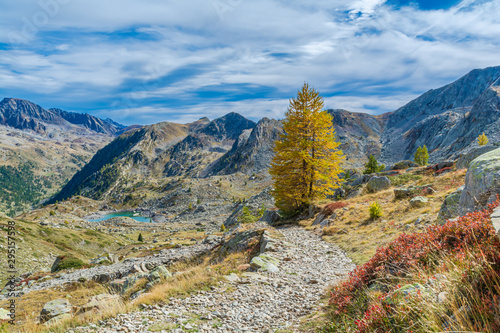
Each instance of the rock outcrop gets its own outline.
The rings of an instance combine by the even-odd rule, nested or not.
[[[391,186],[391,182],[389,178],[384,176],[380,177],[375,176],[375,177],[370,178],[370,179],[366,185],[369,192],[377,192],[388,188]]]
[[[465,187],[461,194],[459,205],[468,211],[479,210],[485,208],[487,204],[495,201],[498,194],[500,194],[500,149],[496,149],[480,156],[471,162],[466,175],[465,183]]]

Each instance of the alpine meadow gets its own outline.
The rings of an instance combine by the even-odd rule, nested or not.
[[[23,0],[0,3],[0,286],[0,333],[142,333],[146,332],[251,333],[357,333],[500,332],[500,20],[500,1],[359,0],[355,1],[203,0],[109,0],[105,1]]]

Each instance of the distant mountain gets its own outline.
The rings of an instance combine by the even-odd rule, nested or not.
[[[0,124],[22,130],[31,130],[38,133],[45,133],[47,129],[47,125],[67,126],[67,122],[62,118],[56,114],[26,100],[10,98],[4,98],[0,103]]]
[[[144,183],[151,184],[165,177],[176,176],[183,176],[196,177],[211,163],[230,149],[236,139],[246,130],[254,127],[255,123],[235,113],[231,113],[223,117],[210,121],[204,117],[196,122],[184,125],[165,122],[130,130],[119,136],[108,145],[99,151],[89,163],[71,179],[68,183],[51,201],[62,200],[77,194],[97,199],[107,198],[118,203],[126,203],[127,197],[138,183]]]
[[[383,126],[385,122],[384,116],[373,116],[368,114],[351,112],[337,109],[338,110],[327,110],[332,116],[337,138],[341,143],[341,148],[345,155],[347,164],[351,167],[362,167],[368,156],[372,155],[379,156],[381,151],[380,136],[383,130]]]
[[[6,126],[21,130],[30,130],[43,135],[47,135],[51,132],[59,130],[70,131],[76,134],[86,134],[80,129],[86,129],[95,132],[113,136],[126,127],[111,120],[104,120],[91,115],[65,111],[55,108],[47,110],[38,105],[26,100],[13,98],[4,98],[0,103],[0,125]]]
[[[101,119],[85,113],[85,114],[73,112],[70,112],[55,108],[52,108],[48,110],[58,115],[67,121],[75,125],[86,128],[92,131],[99,133],[111,135],[117,135],[115,134],[126,127],[109,119],[105,120]]]
[[[237,172],[243,172],[248,174],[255,173],[266,172],[274,155],[273,149],[274,143],[280,136],[283,132],[282,125],[279,121],[273,119],[263,118],[256,125],[253,129],[244,130],[239,136],[229,151],[217,160],[214,164],[209,166],[203,173],[203,176],[229,174]]]
[[[98,150],[106,145],[119,130],[123,130],[123,125],[117,124],[109,120],[104,120],[85,114],[81,114],[54,109],[47,110],[27,100],[11,98],[4,98],[0,103],[0,189],[0,210],[5,211],[10,215],[14,215],[52,196],[82,167],[87,163]]]

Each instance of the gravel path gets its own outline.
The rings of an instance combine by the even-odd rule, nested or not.
[[[319,299],[323,294],[326,287],[336,282],[355,267],[351,260],[337,247],[327,243],[311,233],[296,226],[278,230],[284,235],[284,241],[291,243],[279,252],[269,253],[280,260],[279,271],[275,273],[244,273],[241,279],[233,274],[232,279],[218,285],[208,292],[201,291],[184,299],[171,298],[167,305],[146,306],[142,311],[119,315],[95,325],[69,330],[73,333],[88,332],[263,332],[273,332],[279,329],[285,329],[289,331],[296,331],[301,317],[308,314],[317,307]]]

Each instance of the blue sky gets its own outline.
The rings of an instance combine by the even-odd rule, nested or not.
[[[0,3],[0,96],[28,99],[46,108],[54,107],[111,118],[125,124],[147,124],[163,121],[188,122],[207,115],[211,119],[233,111],[255,120],[262,117],[281,118],[290,98],[295,96],[303,82],[308,82],[323,94],[326,107],[376,114],[394,110],[426,91],[451,82],[473,69],[500,65],[500,1],[484,1],[320,0],[316,1],[286,0],[192,0],[179,1],[159,0],[42,0],[38,1],[19,0]]]

